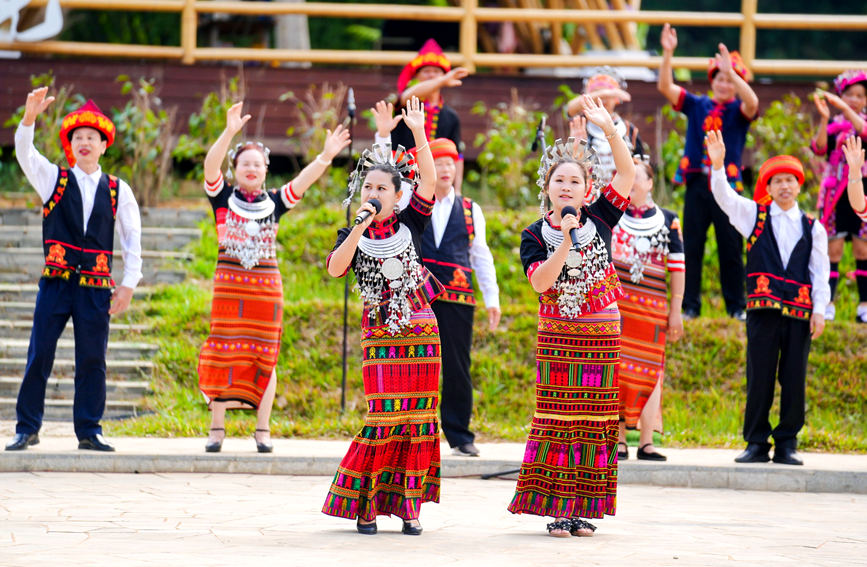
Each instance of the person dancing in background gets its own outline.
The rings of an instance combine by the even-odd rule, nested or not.
[[[430,303],[445,290],[441,284],[421,263],[421,237],[430,220],[437,176],[431,152],[425,137],[425,116],[420,99],[412,98],[401,116],[414,135],[418,169],[401,146],[393,154],[390,147],[376,145],[364,152],[350,180],[350,197],[344,202],[348,208],[352,196],[360,187],[362,204],[354,227],[339,229],[336,244],[326,260],[327,272],[334,277],[344,277],[351,266],[355,273],[363,303],[361,327],[362,375],[368,410],[364,425],[354,438],[335,475],[321,512],[328,515],[357,520],[357,532],[368,535],[377,534],[377,515],[396,515],[403,520],[402,533],[417,536],[423,532],[419,519],[421,503],[440,501],[440,451],[437,412],[441,355],[439,327]],[[397,213],[402,178],[418,184],[406,208]]]
[[[726,310],[731,317],[745,321],[743,240],[714,200],[708,190],[710,165],[704,146],[705,133],[710,130],[721,130],[727,147],[725,173],[733,188],[738,192],[742,191],[742,155],[748,129],[758,114],[759,99],[748,84],[749,72],[736,52],[729,53],[725,45],[719,43],[719,53],[711,60],[708,75],[713,97],[694,95],[674,83],[671,60],[678,43],[675,29],[665,24],[661,37],[663,59],[658,78],[657,88],[673,106],[687,117],[684,154],[674,180],[678,184],[686,183],[683,219],[686,270],[683,315],[687,319],[699,316],[701,311],[701,290],[704,253],[708,227],[713,224],[717,240],[721,288]]]
[[[593,190],[590,171],[593,150],[581,149],[571,137],[565,144],[559,140],[543,154],[537,183],[541,188],[543,218],[523,230],[520,249],[523,268],[534,290],[540,294],[538,320],[536,406],[514,497],[507,510],[556,518],[546,526],[550,535],[557,537],[591,536],[596,527],[580,517],[597,518],[615,514],[617,481],[618,390],[617,371],[620,361],[620,315],[615,302],[624,294],[611,259],[611,233],[627,206],[635,168],[627,144],[618,134],[611,116],[599,102],[586,98],[583,111],[589,121],[601,128],[611,145],[617,173],[595,202],[587,205]]]
[[[198,367],[200,389],[207,398],[212,414],[209,437],[205,448],[206,452],[220,452],[225,434],[224,420],[226,409],[255,409],[257,413],[255,439],[258,452],[270,452],[274,449],[270,439],[270,417],[276,389],[276,367],[282,334],[283,288],[276,257],[276,239],[280,218],[297,204],[305,192],[328,168],[333,158],[350,143],[349,132],[341,126],[328,133],[322,152],[290,182],[279,189],[265,190],[270,151],[259,142],[242,142],[229,152],[230,142],[252,116],[242,114],[243,101],[228,108],[225,128],[208,152],[204,160],[205,191],[214,213],[218,235],[219,253],[215,276],[209,336],[201,349]],[[227,152],[237,185],[229,184],[220,169]]]
[[[613,259],[624,293],[617,303],[622,317],[621,362],[619,371],[620,415],[618,459],[628,459],[626,428],[635,429],[639,424],[640,436],[637,459],[663,461],[667,458],[653,448],[653,430],[662,433],[661,394],[664,375],[665,349],[667,340],[675,342],[684,337],[681,309],[684,287],[684,250],[678,217],[674,212],[655,205],[651,195],[654,182],[652,166],[643,159],[635,158],[636,170],[629,205],[613,232],[612,251]]]
[[[863,221],[867,222],[867,199],[865,196],[863,179],[859,176],[848,178],[847,191],[850,205],[857,216]],[[850,172],[859,170],[864,166],[865,160],[861,139],[858,137],[850,137],[843,145],[844,152]]]
[[[401,71],[397,84],[399,107],[403,108],[413,97],[418,97],[424,104],[426,141],[438,138],[449,138],[455,145],[459,151],[453,184],[457,195],[461,193],[464,166],[462,152],[461,126],[459,116],[453,108],[445,103],[442,93],[442,88],[454,88],[462,85],[462,80],[469,75],[469,71],[462,67],[451,68],[451,63],[435,40],[428,39],[417,54]],[[415,143],[413,134],[406,124],[398,121],[391,132],[392,147],[402,146],[407,149],[414,147]],[[405,207],[410,195],[404,190],[401,208]]]
[[[567,113],[570,118],[570,136],[578,140],[586,139],[589,147],[595,151],[599,161],[593,174],[598,187],[605,187],[614,175],[615,169],[611,146],[601,130],[592,123],[588,124],[581,111],[584,97],[600,98],[607,112],[612,116],[618,135],[623,138],[633,155],[642,155],[646,153],[637,128],[634,124],[621,118],[615,109],[620,103],[631,101],[631,97],[626,90],[626,82],[615,68],[605,66],[594,70],[594,74],[584,80],[584,94],[574,98],[567,103]]]
[[[819,91],[813,99],[821,117],[817,133],[810,146],[816,155],[829,156],[818,198],[818,215],[828,234],[828,253],[830,261],[830,284],[832,303],[829,303],[825,315],[826,320],[834,320],[836,313],[833,301],[839,278],[839,263],[843,256],[845,241],[851,240],[856,269],[855,273],[859,299],[855,320],[859,323],[867,323],[867,223],[856,215],[848,199],[842,197],[854,180],[867,177],[867,168],[863,167],[856,171],[850,169],[843,154],[843,141],[854,135],[867,141],[867,73],[863,70],[851,70],[841,74],[834,80],[835,94]],[[829,103],[841,112],[831,120]]]

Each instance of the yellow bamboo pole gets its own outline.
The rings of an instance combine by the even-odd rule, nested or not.
[[[61,0],[61,8],[66,9],[119,11],[169,12],[181,12],[185,0]],[[27,7],[44,7],[48,0],[30,0]]]
[[[744,17],[744,20],[741,26],[739,51],[745,65],[748,69],[752,69],[752,64],[755,59],[756,49],[756,30],[754,21],[757,11],[757,0],[742,0],[741,11]]]
[[[195,61],[194,53],[197,46],[198,16],[196,12],[196,4],[195,0],[185,0],[181,18],[181,45],[183,52],[182,63],[187,64],[193,64]]]
[[[204,47],[198,47],[194,52],[194,56],[197,61],[212,60],[273,61],[298,62],[305,62],[325,64],[362,65],[381,65],[402,66],[416,55],[416,52],[400,51],[386,51],[372,52],[356,50],[328,50],[268,49],[221,47],[210,48]],[[450,52],[445,54],[454,65],[464,65],[466,60],[463,54]]]
[[[126,44],[113,44],[61,41],[42,41],[40,42],[24,42],[0,43],[0,50],[18,51],[32,53],[93,56],[100,57],[112,57],[166,59],[179,59],[184,55],[181,47]]]
[[[840,15],[784,14],[756,14],[754,20],[757,28],[764,29],[787,29],[810,30],[819,30],[823,29],[852,31],[867,30],[867,16],[861,15]]]
[[[443,21],[461,21],[466,9],[459,7],[446,7],[387,4],[363,4],[316,2],[286,3],[281,2],[210,0],[198,0],[195,7],[199,13],[225,13],[247,15],[275,15],[298,14],[313,16],[349,18],[358,18]]]
[[[460,33],[459,46],[463,61],[462,65],[472,72],[476,71],[476,66],[474,58],[477,53],[477,30],[476,11],[478,7],[478,0],[462,0],[463,8],[464,12],[460,24]]]
[[[690,12],[644,11],[637,12],[601,10],[597,9],[585,10],[522,9],[514,8],[485,8],[477,8],[476,19],[480,22],[498,21],[583,22],[601,23],[606,22],[643,22],[653,25],[659,25],[667,22],[673,25],[688,25],[708,27],[739,27],[743,21],[743,15],[737,12]]]

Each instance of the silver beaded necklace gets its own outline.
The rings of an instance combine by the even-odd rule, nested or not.
[[[617,227],[632,238],[629,248],[629,255],[626,259],[626,263],[630,265],[630,280],[634,283],[640,283],[643,279],[646,265],[655,254],[660,261],[668,255],[670,239],[670,231],[665,224],[664,212],[658,206],[652,216],[645,218],[638,218],[625,214],[621,218]]]

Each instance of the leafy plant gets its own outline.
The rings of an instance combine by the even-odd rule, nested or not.
[[[512,89],[510,103],[501,103],[490,109],[481,102],[476,103],[471,110],[475,114],[488,117],[488,129],[475,137],[474,146],[482,148],[477,160],[481,170],[479,174],[468,172],[468,182],[480,182],[482,191],[494,195],[499,203],[506,207],[522,207],[535,202],[537,192],[535,182],[538,160],[531,156],[530,147],[534,137],[536,125],[542,115],[541,111],[530,108],[518,98],[517,89]]]
[[[297,111],[297,119],[298,127],[293,126],[288,128],[286,133],[306,163],[313,161],[323,148],[328,130],[333,130],[337,127],[349,87],[340,82],[333,86],[327,82],[320,85],[311,85],[300,97],[290,90],[279,96],[280,102],[288,102],[294,105]],[[343,168],[331,167],[305,194],[305,203],[320,204],[341,199],[346,190],[349,175]]]
[[[136,83],[124,74],[117,78],[117,82],[122,82],[121,93],[130,95],[131,99],[122,109],[113,111],[113,120],[117,129],[116,137],[121,154],[113,162],[106,163],[106,169],[115,172],[133,187],[140,205],[145,206],[155,206],[159,199],[159,192],[166,182],[171,171],[173,136],[171,126],[175,119],[176,108],[163,109],[161,100],[157,95],[153,79],[139,78]]]
[[[172,157],[179,160],[188,160],[193,163],[193,167],[187,174],[187,179],[203,179],[203,161],[211,144],[218,138],[224,127],[226,112],[231,105],[245,98],[245,83],[243,79],[243,67],[237,76],[221,83],[220,92],[211,92],[203,98],[200,112],[191,114],[188,121],[188,133],[180,135],[172,152]]]

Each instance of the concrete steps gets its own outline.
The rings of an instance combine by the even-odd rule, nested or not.
[[[154,285],[178,283],[186,277],[185,264],[192,260],[192,255],[181,249],[202,236],[198,224],[209,215],[205,210],[142,209],[142,253],[144,278],[137,288],[129,313],[111,322],[107,358],[107,395],[106,418],[122,418],[140,414],[143,410],[159,346],[150,336],[153,331],[152,325],[141,321]],[[0,209],[0,419],[15,419],[16,398],[25,369],[39,276],[43,265],[41,214],[38,209]],[[45,420],[72,421],[72,402],[74,391],[74,327],[70,320],[58,342],[55,361],[46,392]],[[120,284],[123,271],[123,259],[116,238],[112,277]]]

